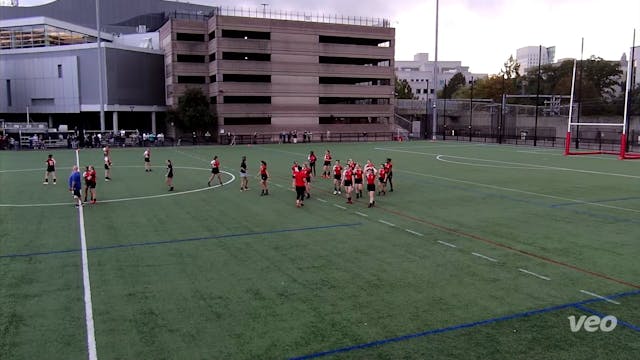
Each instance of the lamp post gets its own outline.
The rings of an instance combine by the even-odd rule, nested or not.
[[[443,94],[443,141],[446,140],[447,127],[446,120],[446,109],[447,91],[447,83],[446,79],[444,83]]]
[[[424,79],[426,80],[425,99],[425,121],[424,123],[426,127],[428,124],[428,120],[429,100],[429,81],[428,79]]]
[[[262,3],[260,4],[263,8],[263,18],[266,18],[266,7],[270,4],[266,3]]]
[[[471,87],[470,92],[470,113],[468,129],[469,131],[469,142],[473,141],[472,140],[472,126],[473,106],[473,98],[474,82],[474,78],[472,75],[470,83]]]

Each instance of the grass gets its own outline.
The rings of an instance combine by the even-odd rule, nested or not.
[[[153,173],[143,171],[142,149],[113,149],[112,182],[103,182],[101,150],[80,150],[80,164],[98,166],[98,204],[83,207],[98,358],[104,359],[286,359],[344,349],[325,358],[346,359],[511,359],[636,358],[639,352],[640,296],[634,293],[617,299],[619,305],[600,300],[584,305],[595,311],[616,316],[633,327],[619,326],[611,333],[570,332],[567,316],[591,315],[571,305],[522,317],[510,315],[595,299],[580,290],[606,296],[640,290],[640,270],[637,266],[640,201],[637,163],[602,157],[564,157],[556,150],[448,142],[384,143],[152,148]],[[53,153],[58,162],[59,185],[41,185],[46,152],[0,152],[0,359],[87,359],[78,211],[73,207],[65,183],[76,152],[61,150]],[[393,157],[395,192],[377,198],[377,208],[368,209],[364,200],[348,206],[343,197],[332,195],[330,181],[314,178],[312,196],[302,209],[295,208],[289,170],[292,160],[304,161],[310,149],[321,155],[328,145],[336,158],[379,161]],[[217,154],[221,159],[226,186],[207,189],[209,160]],[[271,175],[270,195],[261,198],[255,174],[260,160],[267,161]],[[237,171],[242,155],[248,156],[251,191],[241,193]],[[164,160],[174,161],[176,191],[170,194],[164,184]]]

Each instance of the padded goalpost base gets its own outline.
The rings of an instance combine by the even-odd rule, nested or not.
[[[571,132],[567,132],[565,140],[565,149],[564,156],[575,155],[616,155],[621,161],[626,159],[631,160],[635,159],[640,161],[640,154],[636,153],[627,153],[626,150],[627,142],[627,138],[626,134],[621,134],[620,148],[620,152],[612,151],[603,151],[599,150],[595,151],[571,151]]]

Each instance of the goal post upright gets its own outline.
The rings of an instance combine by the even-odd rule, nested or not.
[[[574,93],[576,73],[577,60],[574,59],[574,62],[572,74],[572,79],[571,92],[569,109],[568,120],[568,124],[566,136],[565,141],[565,151],[564,155],[570,155],[571,130],[573,111]]]

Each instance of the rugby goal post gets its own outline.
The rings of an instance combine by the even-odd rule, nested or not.
[[[617,155],[619,159],[640,159],[640,154],[626,152],[627,146],[628,103],[631,84],[632,64],[632,60],[628,62],[624,111],[622,122],[618,123],[601,123],[579,122],[573,122],[573,113],[574,93],[576,74],[576,67],[577,61],[574,59],[570,102],[567,132],[565,140],[565,150],[564,155],[591,155],[604,154]],[[579,151],[571,148],[572,130],[582,126],[589,127],[595,127],[599,133],[601,129],[611,129],[620,134],[618,150],[607,150]],[[635,42],[635,30],[634,32],[634,44]]]

